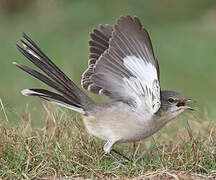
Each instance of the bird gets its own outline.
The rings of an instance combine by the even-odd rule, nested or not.
[[[109,102],[95,102],[64,73],[52,61],[38,46],[29,36],[24,33],[21,42],[23,46],[16,44],[17,49],[32,63],[43,72],[39,72],[27,66],[13,62],[14,65],[55,90],[54,92],[45,89],[35,88],[22,90],[21,93],[26,96],[35,96],[77,112],[81,114],[84,126],[88,133],[93,136],[105,141],[103,148],[104,152],[120,163],[123,162],[118,158],[120,157],[127,161],[131,160],[127,157],[113,148],[116,143],[133,142],[145,139],[158,131],[169,122],[186,110],[195,110],[187,104],[195,101],[185,97],[178,92],[170,90],[161,90],[160,83],[160,74],[158,61],[154,54],[150,37],[147,31],[143,26],[138,17],[126,16],[120,16],[117,20],[114,26],[101,24],[94,28],[90,34],[88,66],[87,70],[83,73],[81,83],[82,88],[94,94],[109,98]]]

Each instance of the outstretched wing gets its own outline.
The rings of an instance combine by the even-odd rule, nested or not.
[[[109,45],[109,40],[111,39],[113,28],[109,25],[99,25],[98,28],[92,29],[94,30],[90,33],[91,41],[90,39],[89,44],[90,48],[89,49],[90,53],[88,62],[88,66],[87,70],[83,73],[81,83],[82,87],[87,90],[93,93],[101,95],[107,95],[110,93],[101,87],[97,86],[91,79],[91,77],[94,73],[94,68],[96,63],[102,54],[108,49]]]
[[[159,71],[158,63],[154,56],[153,50],[150,38],[147,31],[143,28],[138,18],[132,18],[129,16],[126,17],[124,16],[119,18],[112,31],[111,39],[109,39],[108,48],[103,50],[104,52],[100,51],[101,53],[99,57],[92,66],[91,74],[89,77],[89,81],[96,87],[101,90],[97,92],[105,92],[105,94],[111,98],[118,99],[123,101],[133,106],[135,111],[142,112],[147,112],[150,114],[157,112],[160,107],[160,94]]]

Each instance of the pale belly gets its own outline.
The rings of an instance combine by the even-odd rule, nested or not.
[[[151,135],[161,128],[152,121],[148,119],[142,118],[136,115],[124,113],[115,114],[105,113],[107,112],[95,116],[83,116],[83,118],[84,124],[88,132],[92,135],[104,140],[113,140],[123,142],[135,141],[138,140],[143,139]]]

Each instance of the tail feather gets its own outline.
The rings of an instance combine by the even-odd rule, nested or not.
[[[70,93],[70,89],[65,82],[65,79],[61,79],[62,76],[54,71],[53,70],[51,66],[50,66],[43,62],[45,61],[40,60],[41,58],[39,59],[34,56],[26,51],[18,45],[17,46],[18,50],[27,58],[35,65],[45,73],[49,77],[55,82],[58,83],[58,86],[61,87],[62,90],[66,95],[71,96],[71,95],[73,96],[74,92],[73,94]],[[71,80],[67,83],[69,84]]]
[[[59,92],[63,92],[65,90],[55,82],[51,80],[51,79],[40,73],[26,66],[21,65],[16,63],[17,62],[13,62],[13,64],[17,66],[19,68],[31,75],[37,79],[41,81],[47,85],[53,88]],[[77,99],[75,95],[74,97],[72,93],[72,96],[69,96],[65,95],[65,98],[71,100],[77,104],[81,104],[80,103]]]
[[[75,94],[74,93],[70,93],[70,89],[66,88],[64,84],[63,85],[63,81],[59,81],[56,76],[44,63],[34,56],[30,54],[20,47],[18,46],[19,51],[26,57],[34,64],[37,66],[40,66],[40,69],[48,75],[48,77],[26,66],[25,66],[15,63],[14,64],[21,69],[26,72],[30,74],[43,82],[48,85],[60,92],[64,94],[70,98],[77,99]]]
[[[14,64],[19,68],[51,87],[58,91],[61,95],[44,90],[39,89],[41,90],[38,93],[38,89],[34,89],[34,91],[30,89],[29,91],[25,90],[24,92],[35,92],[32,94],[25,94],[28,95],[32,95],[30,96],[36,95],[44,99],[49,100],[52,96],[52,102],[56,101],[56,104],[60,103],[60,101],[64,104],[70,105],[74,105],[79,108],[83,107],[92,102],[89,97],[76,86],[72,80],[68,77],[49,59],[39,48],[27,35],[23,33],[23,36],[25,40],[26,41],[22,40],[21,41],[25,49],[21,48],[18,44],[17,49],[31,62],[41,70],[44,74],[38,72],[26,66],[25,66],[15,63]],[[41,92],[44,95],[40,95]]]
[[[53,78],[53,79],[67,88],[62,82],[67,81],[72,81],[54,64],[53,64],[51,60],[43,53],[42,52],[34,42],[28,38],[28,36],[24,34],[24,36],[27,41],[33,43],[31,44],[30,44],[22,40],[21,41],[26,49],[28,51],[26,51],[18,45],[17,46],[18,50],[34,64],[45,73],[49,76]],[[72,84],[74,85],[73,81]],[[54,72],[55,74],[52,73]],[[56,76],[57,75],[59,76]]]
[[[74,104],[70,101],[69,101],[62,96],[56,93],[43,89],[25,89],[21,91],[22,94],[26,96],[36,96],[51,102],[52,103],[65,107],[72,110],[76,111],[80,113],[85,114],[85,112],[83,108],[78,104]]]
[[[31,54],[40,60],[47,65],[45,67],[43,63],[42,67],[39,62],[38,66],[36,63],[35,65],[43,71],[42,69],[43,67],[47,68],[57,75],[53,78],[57,78],[57,79],[59,83],[67,81],[66,82],[68,83],[66,84],[62,84],[66,86],[67,85],[70,87],[68,88],[74,88],[79,90],[79,88],[74,84],[72,80],[65,75],[48,57],[44,54],[36,44],[36,43],[29,38],[24,32],[23,35],[24,39],[28,42],[26,42],[22,40],[21,41],[29,52],[32,52],[29,54]],[[53,75],[48,72],[47,72],[48,74],[46,75]],[[28,57],[27,58],[31,61]],[[20,50],[19,47],[18,50]],[[46,73],[45,70],[44,72]],[[25,54],[24,55],[25,57]],[[75,93],[76,95],[76,92]]]

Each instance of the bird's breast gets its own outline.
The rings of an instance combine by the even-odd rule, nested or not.
[[[111,140],[116,139],[114,140],[125,142],[130,141],[134,141],[142,139],[147,137],[151,135],[156,132],[159,128],[159,127],[155,122],[153,118],[147,118],[136,114],[131,111],[127,112],[122,112],[119,109],[118,113],[111,111],[113,112],[106,111],[102,112],[92,115],[87,116],[83,116],[84,125],[89,133],[101,139],[106,140]]]

